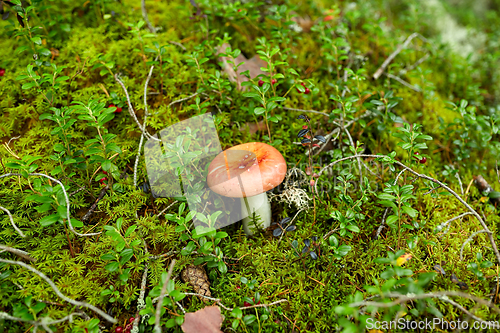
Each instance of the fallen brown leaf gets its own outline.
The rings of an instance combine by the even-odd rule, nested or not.
[[[224,333],[220,330],[223,320],[219,306],[210,306],[199,310],[193,313],[187,313],[185,316],[185,320],[181,327],[184,333]]]
[[[248,60],[244,55],[240,54],[234,61],[236,65],[243,63],[237,70],[237,74],[233,69],[233,65],[228,62],[231,58],[223,56],[219,57],[219,61],[223,63],[222,66],[223,70],[222,72],[228,75],[230,81],[237,83],[239,91],[244,90],[244,87],[241,86],[241,83],[250,80],[245,76],[240,74],[248,70],[251,78],[254,78],[261,74],[267,75],[267,73],[259,69],[262,67],[267,67],[266,62],[261,59],[256,55]],[[217,54],[225,53],[227,48],[231,46],[225,42],[219,49]]]

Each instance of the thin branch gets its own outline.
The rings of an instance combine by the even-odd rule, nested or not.
[[[151,79],[154,68],[154,65],[151,67],[145,82],[144,87],[143,99],[144,101],[145,114],[143,122],[143,128],[146,129],[146,124],[148,115],[149,115],[147,99],[147,88],[149,84],[150,79]],[[133,184],[135,189],[137,186],[137,171],[143,143],[145,134],[144,135],[144,131],[141,135],[139,144],[134,165]],[[135,213],[135,217],[138,218],[138,215],[136,210]],[[159,58],[157,57],[156,57],[155,61]]]
[[[463,292],[457,291],[439,291],[441,292],[427,293],[409,296],[397,293],[391,292],[379,296],[390,298],[396,298],[396,300],[387,303],[383,302],[363,301],[349,304],[349,307],[370,306],[385,308],[388,308],[398,304],[405,303],[409,301],[420,299],[433,298],[438,298],[444,301],[449,301],[448,296],[454,296],[461,297],[473,300],[482,305],[484,305],[490,308],[495,312],[500,314],[500,309],[494,305],[483,299]]]
[[[420,178],[426,179],[439,185],[443,188],[450,193],[476,217],[487,234],[494,253],[498,262],[500,263],[500,254],[498,250],[497,246],[492,233],[481,216],[459,195],[445,184],[438,180],[424,174],[421,174],[408,167],[402,163],[398,161],[394,160],[394,163],[402,167],[407,170],[414,175]],[[346,157],[335,161],[322,168],[318,174],[320,176],[326,169],[331,167],[336,164],[346,160],[348,160],[359,157],[368,158],[386,158],[387,156],[383,155],[361,154],[362,155],[350,156]],[[315,183],[314,187],[317,193],[317,189],[318,179]]]
[[[191,95],[190,96],[173,101],[167,105],[167,108],[172,106],[173,105],[190,99],[198,95],[198,93],[195,93]]]
[[[0,244],[0,250],[4,250],[17,255],[18,256],[23,258],[24,259],[34,262],[37,260],[30,256],[28,252],[18,249],[3,245]]]
[[[347,128],[344,125],[344,130],[346,133],[348,137],[349,141],[355,152],[356,152],[356,146],[354,143],[351,135]],[[363,186],[363,176],[361,163],[361,159],[358,157],[357,159],[360,176],[360,187]],[[357,155],[357,153],[354,154]]]
[[[498,163],[496,160],[495,164],[495,168],[497,173],[497,180],[500,184],[500,172],[498,167]]]
[[[129,94],[125,86],[121,80],[119,79],[117,74],[114,75],[115,79],[120,85],[124,91],[126,96],[127,101],[129,108],[129,113],[132,117],[138,126],[140,130],[148,139],[152,139],[156,141],[162,141],[152,136],[147,132],[146,128],[141,125],[135,113],[133,106],[132,106]]]
[[[96,307],[88,303],[84,302],[77,301],[70,298],[61,293],[60,291],[53,281],[46,276],[46,275],[29,265],[24,263],[25,262],[7,260],[0,258],[0,262],[9,264],[18,265],[34,273],[47,282],[56,294],[59,297],[67,302],[76,306],[84,307],[89,309],[95,312],[111,323],[117,323],[116,319],[110,316],[103,311]]]
[[[141,0],[141,6],[142,14],[144,21],[145,21],[147,26],[151,33],[156,33],[156,29],[151,23],[148,18],[147,10],[146,9],[145,0]]]
[[[183,46],[181,43],[173,41],[168,41],[168,43],[175,45],[179,47],[184,51],[186,51],[187,50],[185,46],[184,48],[184,44]]]
[[[172,273],[176,261],[177,260],[173,259],[170,265],[167,276],[166,280],[163,285],[161,291],[156,307],[154,332],[157,333],[161,333],[160,320],[161,309],[163,305],[163,300],[165,296],[167,290],[167,286],[170,280]]]
[[[99,202],[104,196],[106,192],[109,188],[109,184],[105,184],[107,185],[101,190],[99,195],[88,211],[82,218],[82,222],[84,222],[88,221],[95,210],[96,209]]]
[[[423,91],[419,88],[412,85],[406,81],[402,79],[398,76],[388,73],[384,73],[384,75],[385,75],[391,79],[393,79],[397,81],[403,85],[417,92],[421,92]]]
[[[69,198],[70,197],[86,189],[86,186],[83,186],[73,192],[69,194]]]
[[[37,331],[38,326],[42,326],[48,333],[54,333],[48,326],[60,323],[66,321],[73,322],[73,316],[83,316],[83,313],[79,313],[75,312],[68,315],[62,318],[55,320],[51,320],[50,317],[44,317],[39,321],[27,320],[19,317],[15,317],[8,314],[4,312],[0,312],[0,319],[4,319],[13,321],[22,322],[28,323],[34,326],[33,332]]]
[[[160,212],[159,212],[157,216],[159,217],[165,212],[169,209],[175,204],[179,202],[176,200],[173,202],[168,206]]]
[[[383,228],[385,228],[385,225],[387,214],[390,208],[388,207],[387,207],[384,212],[382,220],[382,222],[378,228],[376,233],[372,240],[377,240],[380,235]]]
[[[292,219],[288,224],[288,225],[292,225],[295,219],[298,215],[301,212],[305,210],[305,208],[303,208],[298,211],[297,211],[295,215]],[[280,243],[284,235],[287,231],[286,232],[287,227],[281,229],[283,229],[283,230],[278,242],[277,246],[279,246]]]
[[[431,54],[427,53],[426,54],[414,63],[414,64],[407,68],[403,69],[399,71],[398,75],[404,75],[408,72],[413,70],[430,57],[430,55]]]
[[[185,295],[194,296],[199,296],[210,300],[215,302],[220,306],[226,310],[228,311],[232,311],[234,309],[226,306],[222,303],[221,299],[211,297],[196,293],[184,293]],[[244,310],[253,308],[266,307],[278,304],[285,302],[289,302],[288,301],[287,299],[283,299],[267,304],[258,304],[249,306],[239,307],[240,310]]]
[[[407,47],[412,40],[416,37],[418,37],[425,42],[427,42],[427,39],[426,39],[417,33],[413,33],[401,44],[398,45],[396,49],[383,63],[376,71],[373,76],[373,79],[376,80],[379,78],[390,63],[403,49]]]
[[[71,231],[75,234],[79,236],[95,236],[101,234],[101,232],[96,233],[82,234],[77,232],[74,228],[71,222],[70,213],[70,202],[64,185],[58,180],[54,178],[44,174],[40,173],[30,173],[27,175],[32,176],[42,176],[47,178],[59,184],[61,187],[66,200],[67,212],[67,218],[69,227]],[[7,173],[9,174],[0,175],[0,179],[2,178],[14,176],[22,176],[21,174],[17,173]]]
[[[463,252],[464,248],[468,243],[472,241],[474,237],[481,233],[486,233],[487,231],[483,229],[484,230],[482,230],[475,232],[468,237],[467,240],[465,240],[461,247],[460,252],[460,260],[463,260]]]
[[[469,311],[463,307],[459,304],[454,301],[453,300],[446,297],[441,297],[440,299],[443,301],[448,303],[454,306],[469,316],[473,319],[481,323],[487,323],[478,317],[474,315]]]
[[[468,215],[472,215],[472,213],[470,212],[466,212],[450,219],[445,222],[442,223],[436,227],[436,230],[439,232],[450,223],[455,220],[460,219]]]
[[[329,238],[329,236],[330,236],[334,233],[340,229],[338,228],[331,230],[326,234],[325,235],[324,237],[323,235],[323,240],[325,240]]]
[[[137,331],[136,328],[138,327],[139,323],[140,316],[139,313],[145,306],[146,305],[144,301],[147,280],[147,276],[149,268],[149,264],[150,263],[146,262],[145,269],[142,277],[141,288],[139,296],[137,303],[137,310],[135,318],[133,324],[132,331]]]
[[[1,206],[0,205],[0,210],[2,210],[6,212],[14,229],[18,232],[21,237],[26,237],[24,233],[20,230],[14,222],[13,218],[9,210]]]
[[[333,135],[336,134],[338,135],[332,140],[335,140],[340,134],[340,132],[341,128],[339,127],[337,128],[336,128],[331,132],[325,136],[326,142],[318,149],[314,155],[318,155],[327,145],[332,139]],[[365,113],[358,117],[344,124],[344,127],[348,127],[354,123],[361,119],[370,116],[372,113],[370,111],[366,111]],[[306,155],[308,154],[309,150],[306,150]]]

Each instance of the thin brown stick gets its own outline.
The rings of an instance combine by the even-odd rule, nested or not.
[[[373,79],[376,80],[379,78],[390,63],[403,49],[407,47],[412,40],[416,37],[418,37],[425,42],[427,42],[427,39],[426,39],[417,33],[413,33],[401,44],[398,45],[396,49],[383,63],[376,71],[373,76]]]
[[[91,215],[92,215],[96,208],[99,202],[104,196],[106,192],[109,188],[109,184],[106,184],[106,185],[101,191],[99,195],[94,203],[90,208],[86,214],[82,217],[82,222],[84,222],[88,221]]]
[[[9,210],[1,206],[0,205],[0,210],[2,210],[6,212],[14,229],[18,232],[21,237],[26,237],[24,233],[20,230],[14,222],[13,218]]]
[[[178,42],[172,41],[168,41],[168,43],[175,45],[179,47],[184,51],[186,51],[187,50],[185,46]]]
[[[394,163],[402,167],[414,175],[420,178],[426,179],[439,185],[451,194],[463,205],[477,218],[484,230],[487,234],[494,253],[498,262],[500,263],[500,254],[498,250],[497,246],[492,233],[481,216],[466,202],[454,191],[445,184],[438,180],[424,174],[420,174],[402,163],[398,161],[394,161]],[[322,168],[318,174],[320,177],[323,171],[340,162],[352,159],[359,157],[366,158],[385,158],[388,156],[384,155],[360,154],[361,155],[349,156],[332,162],[326,166]],[[314,190],[317,192],[318,179],[315,183]]]
[[[61,293],[60,291],[53,281],[46,276],[46,275],[29,265],[19,261],[14,261],[2,259],[0,257],[0,262],[16,265],[20,266],[34,273],[47,282],[54,292],[59,297],[65,301],[76,306],[84,307],[89,309],[95,312],[111,323],[117,323],[116,319],[110,316],[103,311],[96,307],[88,303],[84,302],[77,301],[70,298]]]
[[[498,307],[483,299],[469,294],[458,291],[438,291],[440,292],[427,293],[409,296],[396,293],[388,293],[381,295],[385,298],[397,298],[394,301],[385,303],[386,302],[363,301],[349,304],[349,307],[370,306],[385,308],[387,308],[403,303],[410,301],[419,299],[434,298],[444,299],[444,301],[448,301],[446,298],[449,296],[454,296],[461,297],[473,300],[480,304],[488,307],[495,312],[500,314],[500,310]]]
[[[165,296],[167,290],[167,286],[170,280],[172,273],[176,261],[174,258],[171,263],[168,271],[166,280],[163,285],[161,291],[156,307],[155,316],[155,321],[154,332],[157,333],[161,333],[160,320],[161,309],[163,305],[163,300]]]
[[[146,23],[147,26],[151,33],[156,33],[156,29],[151,23],[148,18],[147,10],[146,9],[145,0],[141,0],[141,9],[143,18]]]
[[[68,225],[71,231],[75,234],[79,236],[93,236],[101,234],[101,232],[97,233],[82,234],[77,232],[74,228],[71,222],[70,213],[70,203],[69,198],[64,185],[58,180],[52,177],[45,174],[39,173],[29,173],[28,176],[40,176],[45,177],[59,184],[61,187],[66,200]],[[23,176],[19,173],[10,173],[6,174],[0,175],[0,179],[2,178],[14,176]]]
[[[422,90],[412,85],[406,81],[402,79],[398,76],[388,73],[383,73],[389,78],[395,80],[405,86],[417,92],[422,92]]]
[[[37,260],[30,256],[28,252],[18,249],[3,245],[0,244],[0,250],[4,250],[17,255],[18,256],[24,259],[34,262]]]
[[[184,293],[185,295],[196,296],[202,297],[216,302],[217,304],[223,308],[228,311],[232,311],[234,309],[233,308],[225,306],[221,301],[223,301],[220,299],[211,297],[196,293]],[[285,302],[289,302],[288,301],[287,299],[283,299],[267,304],[258,304],[249,306],[239,307],[239,309],[243,310],[247,309],[263,307],[266,307],[274,305]]]

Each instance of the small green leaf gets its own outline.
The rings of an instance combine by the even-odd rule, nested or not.
[[[36,37],[32,37],[31,40],[34,43],[38,45],[41,45],[42,41],[40,37],[38,36],[34,36]]]
[[[110,263],[105,266],[105,269],[110,272],[114,272],[118,270],[119,266],[119,263],[115,261]]]
[[[60,218],[59,214],[53,214],[46,217],[39,221],[42,226],[49,226],[58,221]]]

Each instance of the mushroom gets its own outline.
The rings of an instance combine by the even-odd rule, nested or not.
[[[255,142],[234,146],[218,154],[208,167],[207,183],[211,190],[222,196],[236,198],[242,198],[241,203],[243,215],[243,224],[246,235],[252,236],[254,231],[250,224],[253,219],[258,222],[260,228],[268,228],[271,223],[271,207],[266,192],[276,187],[284,180],[287,169],[286,162],[278,150],[268,144]]]

